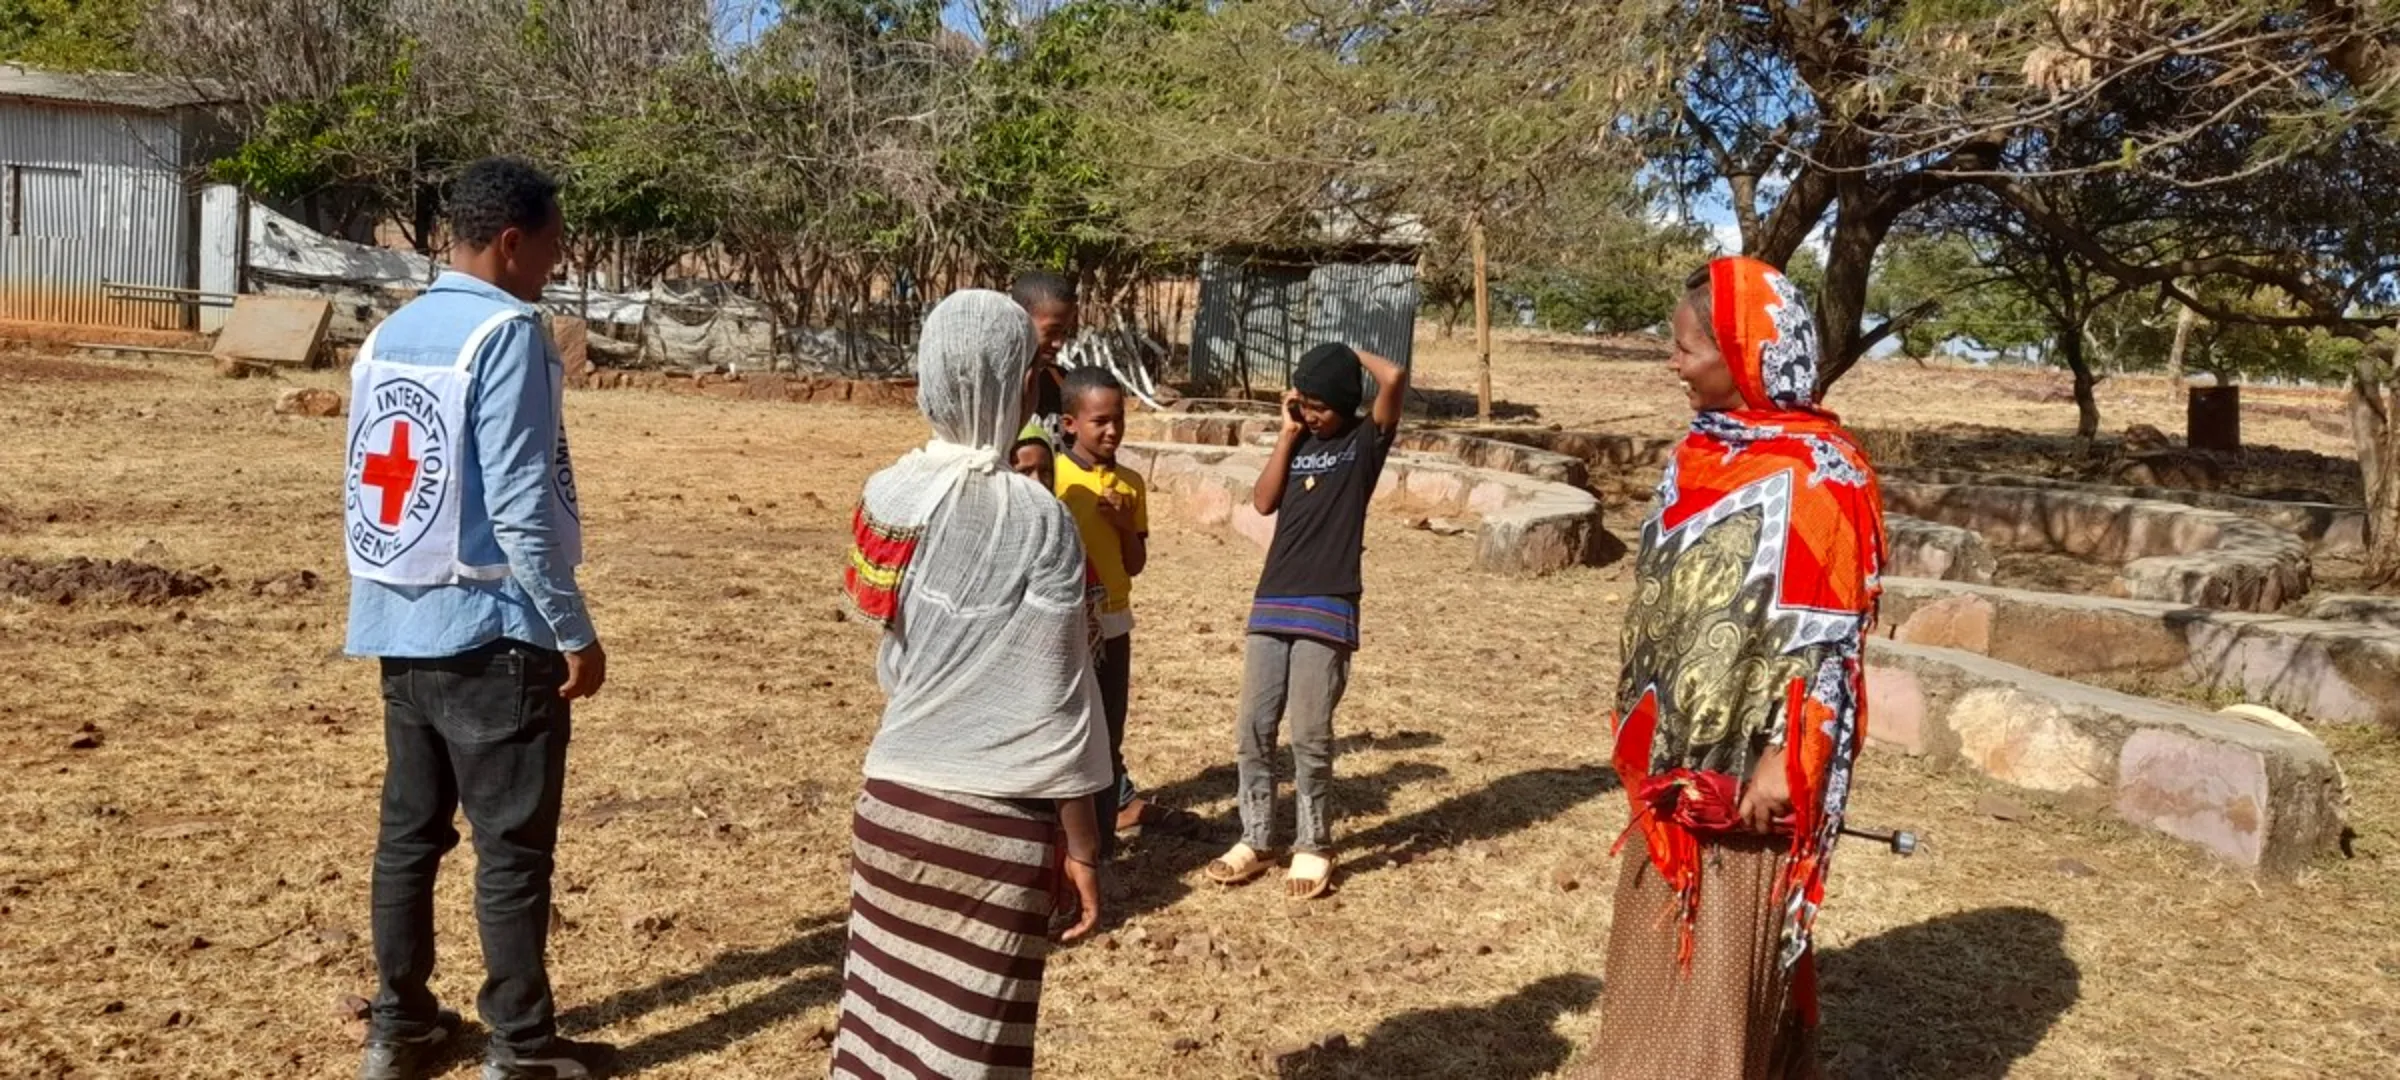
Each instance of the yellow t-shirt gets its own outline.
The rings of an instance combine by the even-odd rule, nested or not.
[[[1146,485],[1138,472],[1118,465],[1096,465],[1088,470],[1069,452],[1061,452],[1054,458],[1056,493],[1073,515],[1088,556],[1107,594],[1102,610],[1102,633],[1111,638],[1131,631],[1130,594],[1132,579],[1125,566],[1122,539],[1117,530],[1103,519],[1100,508],[1101,493],[1112,490],[1131,504],[1137,534],[1148,535]]]

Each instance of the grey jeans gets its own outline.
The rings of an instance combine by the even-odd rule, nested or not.
[[[1247,641],[1243,686],[1237,723],[1239,803],[1244,843],[1259,851],[1272,850],[1274,834],[1275,776],[1271,758],[1282,722],[1288,717],[1294,762],[1297,829],[1293,850],[1320,853],[1330,845],[1331,811],[1328,800],[1333,752],[1332,716],[1345,690],[1351,651],[1310,638],[1250,634]]]

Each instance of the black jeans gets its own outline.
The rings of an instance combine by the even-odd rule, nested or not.
[[[1103,859],[1113,856],[1116,846],[1116,821],[1127,776],[1123,752],[1129,706],[1131,659],[1131,634],[1104,639],[1094,658],[1094,673],[1098,681],[1107,731],[1111,765],[1111,786],[1092,798],[1101,840],[1100,853]]]
[[[441,859],[459,840],[452,816],[463,806],[476,852],[476,909],[486,974],[477,1009],[496,1043],[516,1051],[539,1048],[555,1034],[554,1004],[545,964],[553,865],[571,723],[569,704],[556,696],[565,676],[564,659],[553,651],[505,640],[457,656],[431,660],[385,659],[382,664],[387,760],[372,886],[372,936],[380,983],[371,1018],[376,1032],[405,1037],[423,1032],[435,1020],[437,1005],[427,985],[435,963],[434,884]]]

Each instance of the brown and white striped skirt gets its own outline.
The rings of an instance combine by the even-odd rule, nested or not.
[[[853,888],[839,1027],[833,1048],[832,1077],[865,1080],[908,1077],[948,1080],[996,1080],[1031,1077],[1038,1005],[1047,951],[1056,822],[1055,804],[1044,801],[1010,801],[915,788],[869,779],[858,801],[854,821]]]

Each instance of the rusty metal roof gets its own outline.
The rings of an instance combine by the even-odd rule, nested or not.
[[[205,83],[165,77],[111,73],[70,73],[31,68],[10,64],[0,64],[0,99],[29,100],[154,111],[166,111],[224,101],[226,95]]]

